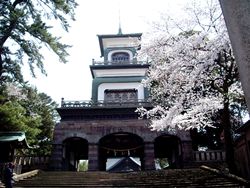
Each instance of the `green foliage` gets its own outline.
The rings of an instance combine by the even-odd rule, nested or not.
[[[25,108],[21,105],[19,104],[17,100],[14,100],[6,102],[4,104],[0,105],[0,130],[3,131],[23,131],[25,132],[30,144],[34,143],[36,139],[36,137],[40,132],[41,131],[37,128],[41,122],[41,118],[38,116],[27,116],[27,112]]]
[[[167,158],[157,158],[156,160],[156,164],[159,165],[160,169],[165,169],[169,167],[169,162]]]
[[[23,82],[23,79],[21,71],[21,67],[24,63],[28,63],[33,76],[35,76],[34,67],[40,69],[42,73],[46,74],[43,64],[44,57],[41,53],[41,48],[45,46],[54,52],[58,56],[60,61],[65,63],[68,54],[66,49],[70,46],[60,42],[60,38],[52,35],[50,31],[52,27],[48,23],[55,23],[55,21],[59,21],[64,30],[68,31],[69,25],[68,20],[74,20],[74,10],[78,4],[73,0],[29,0],[31,1],[23,0],[4,0],[0,2],[0,29],[1,33],[0,38],[0,82],[13,81]],[[48,20],[54,21],[52,22],[48,22]]]
[[[88,165],[87,161],[80,161],[79,166],[79,171],[87,171],[88,169]]]
[[[196,151],[200,150],[200,148],[205,148],[209,150],[219,150],[223,148],[223,143],[221,137],[221,136],[223,132],[223,127],[220,125],[222,124],[216,123],[218,124],[214,124],[214,128],[210,127],[206,127],[202,129],[194,129],[189,132],[191,132],[192,144],[193,150]]]
[[[189,30],[187,31],[183,31],[178,34],[186,37],[187,37],[187,38],[194,35],[194,34],[201,33],[200,31],[193,30]]]
[[[40,155],[46,155],[50,154],[51,148],[51,144],[53,129],[58,116],[55,110],[57,105],[50,97],[43,93],[39,93],[36,89],[26,85],[20,87],[16,86],[12,87],[12,91],[6,92],[2,92],[0,99],[0,131],[24,131],[26,134],[27,140],[30,145],[35,147],[34,149],[27,151],[31,154]],[[9,85],[6,89],[11,87]]]
[[[49,154],[51,147],[52,132],[56,121],[58,117],[55,111],[57,105],[50,97],[43,93],[40,93],[35,89],[27,85],[24,81],[21,69],[23,64],[27,63],[33,76],[35,77],[35,69],[38,68],[43,74],[47,74],[44,68],[44,58],[41,52],[42,48],[46,47],[58,56],[59,60],[64,63],[67,62],[66,58],[68,54],[66,49],[70,46],[60,42],[60,37],[54,36],[50,31],[58,21],[64,30],[68,32],[69,26],[69,21],[74,19],[74,11],[77,5],[75,0],[4,0],[0,2],[0,89],[0,131],[25,131],[29,145],[36,145],[36,149],[32,150],[31,153],[36,154]],[[14,86],[15,94],[11,94],[9,90],[10,86]],[[16,83],[22,84],[17,86]]]

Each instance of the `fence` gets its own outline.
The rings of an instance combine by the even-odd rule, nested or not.
[[[225,151],[219,150],[213,150],[209,151],[194,151],[193,153],[194,161],[199,162],[206,162],[221,161],[225,161]]]
[[[48,156],[15,156],[14,159],[14,164],[19,165],[24,165],[22,166],[29,165],[27,166],[34,165],[47,165],[49,162],[50,157]]]

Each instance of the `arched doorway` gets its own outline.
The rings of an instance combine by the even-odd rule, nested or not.
[[[78,137],[72,137],[65,139],[63,142],[63,169],[66,170],[74,171],[78,171],[78,167],[80,160],[87,160],[88,158],[88,141],[82,138]]]
[[[141,168],[141,162],[143,158],[144,152],[144,146],[142,138],[137,135],[129,133],[123,132],[118,132],[120,133],[116,133],[108,135],[100,139],[99,144],[99,162],[100,170],[106,171],[111,171],[111,168],[113,169],[112,171],[131,171],[140,170]],[[115,168],[115,162],[117,166]],[[119,164],[120,162],[119,167],[118,166],[118,162]]]
[[[180,140],[177,136],[169,135],[161,135],[155,139],[154,145],[154,149],[156,164],[158,169],[171,168],[177,168],[181,167],[181,158],[182,152],[181,147]]]

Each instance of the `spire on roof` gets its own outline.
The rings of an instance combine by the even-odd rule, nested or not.
[[[122,35],[122,29],[121,28],[119,24],[119,26],[118,35]]]
[[[122,35],[121,23],[120,14],[120,6],[119,9],[119,24],[118,35]]]

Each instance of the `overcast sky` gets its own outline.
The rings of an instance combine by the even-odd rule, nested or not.
[[[91,64],[93,59],[100,60],[100,51],[97,34],[118,34],[119,18],[119,9],[122,31],[124,33],[146,33],[150,27],[150,21],[159,19],[161,12],[169,12],[178,14],[183,8],[188,0],[106,0],[78,0],[79,5],[76,10],[76,21],[71,23],[71,27],[68,33],[62,32],[57,27],[54,31],[55,34],[62,37],[62,41],[73,46],[69,51],[68,64],[61,64],[53,54],[48,52],[44,53],[45,57],[45,68],[48,75],[46,77],[38,73],[36,79],[32,79],[30,75],[26,73],[25,77],[31,84],[36,86],[40,92],[44,92],[48,95],[52,97],[58,104],[63,96],[67,100],[90,100],[91,96],[91,86],[92,78],[89,67]]]

